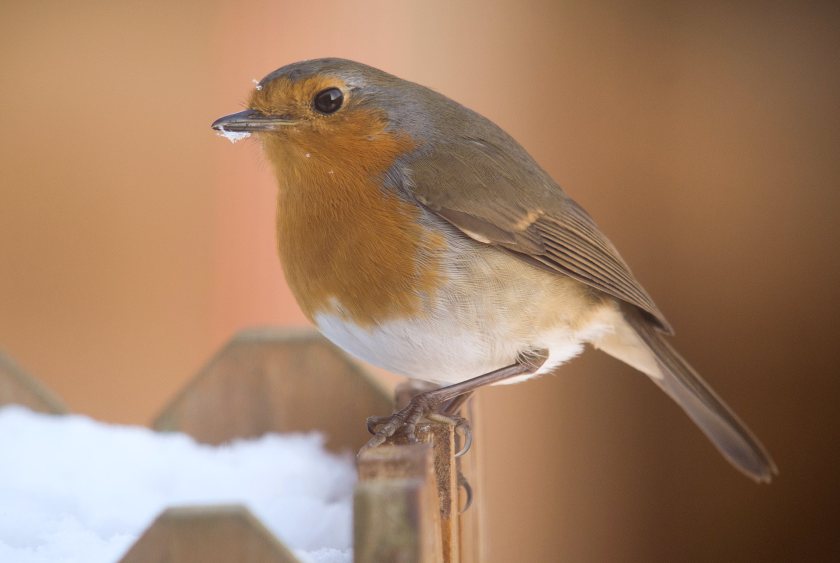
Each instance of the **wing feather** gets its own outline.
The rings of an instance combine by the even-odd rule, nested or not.
[[[505,248],[529,263],[538,263],[550,270],[567,275],[643,310],[661,331],[672,333],[670,326],[651,298],[635,278],[626,262],[588,214],[575,202],[517,145],[513,151],[504,151],[490,141],[471,138],[463,142],[439,149],[433,158],[421,158],[410,164],[411,191],[421,204],[475,240]]]

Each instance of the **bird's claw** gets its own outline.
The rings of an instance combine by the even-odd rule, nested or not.
[[[456,415],[451,415],[439,413],[431,413],[426,417],[432,420],[445,423],[454,426],[455,433],[461,437],[461,447],[455,454],[456,459],[467,453],[471,447],[473,442],[473,437],[471,427],[469,422],[466,418]]]
[[[374,416],[368,417],[366,424],[369,432],[374,436],[360,449],[360,454],[364,451],[382,445],[385,441],[398,433],[402,434],[408,443],[413,444],[418,442],[416,435],[416,423],[424,413],[415,406],[411,404],[407,407],[389,416]]]
[[[455,430],[457,434],[460,428],[460,435],[462,436],[461,447],[457,453],[456,451],[455,457],[458,458],[466,454],[471,448],[473,441],[473,433],[469,422],[466,418],[461,418],[460,422],[456,425]]]
[[[387,439],[399,433],[403,435],[408,443],[417,443],[416,428],[417,422],[424,417],[430,420],[445,423],[454,426],[456,434],[461,437],[461,446],[455,455],[456,458],[463,456],[470,448],[473,442],[471,429],[468,419],[455,415],[450,415],[434,412],[428,414],[423,408],[410,403],[407,407],[389,416],[372,416],[367,418],[366,423],[367,429],[373,436],[359,452],[382,445]]]
[[[464,491],[465,495],[465,499],[464,506],[460,509],[460,513],[465,513],[472,505],[474,496],[472,487],[469,483],[465,476],[459,470],[458,475],[458,484]]]
[[[366,420],[367,431],[371,434],[376,434],[377,428],[379,426],[387,423],[391,418],[391,416],[369,416]]]

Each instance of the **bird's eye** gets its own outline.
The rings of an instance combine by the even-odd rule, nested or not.
[[[325,114],[330,114],[336,112],[342,106],[344,97],[341,90],[333,87],[323,90],[316,94],[313,100],[313,105],[316,110]]]

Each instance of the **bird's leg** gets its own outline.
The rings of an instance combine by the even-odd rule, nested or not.
[[[459,383],[420,393],[414,396],[406,407],[396,412],[388,418],[372,418],[368,420],[368,428],[372,430],[377,426],[373,436],[360,452],[380,445],[398,432],[404,434],[410,443],[416,443],[415,429],[418,421],[447,403],[463,395],[468,394],[482,386],[499,382],[510,378],[534,373],[541,367],[548,357],[548,350],[540,349],[520,354],[515,363],[510,365]],[[451,414],[443,413],[444,417],[449,416],[451,421]],[[456,408],[461,404],[456,404]]]
[[[473,391],[469,391],[458,396],[451,400],[442,407],[440,411],[443,414],[453,415],[457,415],[461,408],[472,395]]]

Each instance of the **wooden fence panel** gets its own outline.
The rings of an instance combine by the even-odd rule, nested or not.
[[[154,421],[153,426],[156,430],[186,432],[201,442],[217,444],[238,438],[255,437],[268,432],[323,431],[331,450],[357,450],[369,438],[363,421],[371,414],[389,412],[393,404],[390,395],[368,374],[316,332],[284,329],[260,329],[240,332],[204,367]]]
[[[155,562],[180,563],[299,563],[298,559],[256,518],[242,505],[204,506],[169,508],[160,515],[122,558],[120,563],[146,563]]]
[[[425,385],[411,380],[398,387],[395,402],[373,378],[316,333],[280,329],[249,330],[235,336],[168,405],[154,423],[155,430],[181,430],[206,443],[217,444],[239,438],[256,437],[268,432],[323,431],[332,450],[357,450],[369,438],[363,422],[368,415],[390,412],[396,404],[402,406]],[[472,451],[459,460],[454,457],[458,443],[452,425],[435,422],[417,425],[418,444],[406,444],[398,438],[362,454],[358,460],[359,479],[354,500],[355,563],[480,563],[483,504],[481,500],[480,439],[475,439]],[[295,556],[243,506],[167,508],[123,557],[122,563],[153,561],[182,563],[227,561],[297,563]],[[0,404],[17,403],[42,412],[61,413],[67,411],[58,399],[4,355],[0,354]],[[472,506],[465,513],[466,489],[458,482],[465,477],[475,492]],[[477,422],[475,405],[468,403],[466,412],[475,432]]]

